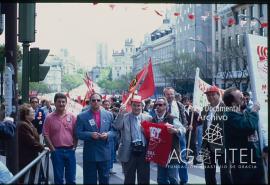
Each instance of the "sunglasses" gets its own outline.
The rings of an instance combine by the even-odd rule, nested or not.
[[[155,106],[163,106],[165,104],[155,104]]]
[[[92,99],[91,102],[100,102],[102,100],[98,99]]]

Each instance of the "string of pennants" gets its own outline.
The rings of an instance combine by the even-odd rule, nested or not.
[[[206,21],[212,17],[213,17],[215,22],[221,21],[221,24],[224,26],[228,25],[229,26],[236,24],[236,20],[232,17],[226,18],[226,19],[216,14],[215,14],[211,16],[211,13],[209,12],[205,12],[205,15],[200,16],[201,20],[205,22]],[[148,6],[142,6],[140,9],[143,11],[153,11],[154,14],[161,17],[165,17],[165,13],[161,10],[151,8]],[[176,17],[180,17],[187,16],[187,17],[190,21],[194,21],[195,19],[195,14],[193,13],[188,13],[187,15],[183,15],[179,12],[172,12],[172,15]],[[108,6],[111,10],[115,10],[117,6],[118,7],[122,5],[120,5],[112,4],[108,4]],[[248,22],[245,20],[240,20],[240,26],[243,27]],[[268,27],[268,22],[262,22],[260,26],[262,28]],[[250,24],[251,26],[255,26],[257,23],[257,21],[251,21]],[[100,3],[94,2],[93,1],[93,6],[96,6]],[[124,8],[127,9],[127,7]]]

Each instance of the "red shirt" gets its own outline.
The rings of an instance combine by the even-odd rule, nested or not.
[[[162,123],[154,123],[146,121],[143,121],[141,125],[144,129],[145,137],[149,140],[149,144],[146,155],[146,160],[154,162],[160,165],[165,167],[167,164],[171,150],[172,144],[172,136],[167,130],[167,126],[166,126]]]
[[[100,117],[100,111],[92,111],[94,120],[95,120],[96,124],[98,129],[100,129],[100,128],[101,120],[100,122],[101,118],[100,119],[101,115]]]
[[[45,121],[43,127],[43,135],[49,138],[50,138],[51,141],[54,147],[61,147],[68,146],[66,147],[72,146],[74,145],[75,137],[74,130],[75,132],[76,117],[71,113],[65,113],[65,115],[61,116],[59,116],[56,112],[52,112],[46,116]]]

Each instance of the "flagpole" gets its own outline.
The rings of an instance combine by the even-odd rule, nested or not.
[[[193,128],[191,129],[189,129],[188,145],[187,146],[187,154],[186,159],[190,158],[189,157],[189,152],[190,144],[191,136],[191,132]],[[192,107],[192,112],[190,125],[192,126],[193,122],[194,115],[194,111]]]

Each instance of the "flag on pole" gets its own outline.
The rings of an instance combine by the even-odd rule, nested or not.
[[[147,69],[145,66],[136,76],[131,82],[129,86],[128,92],[129,91],[130,93],[134,93],[134,92],[137,88],[139,84],[142,80]]]
[[[142,100],[147,98],[153,95],[155,86],[154,83],[152,65],[151,59],[150,57],[148,65],[144,66],[144,68],[137,74],[135,79],[132,80],[129,87],[129,93],[125,101],[121,101],[127,106],[127,109],[129,109],[128,107],[130,104],[129,105],[130,100],[134,94],[136,94],[135,92],[137,89],[141,81],[144,79],[144,80],[140,87],[138,92],[136,93],[142,96]]]
[[[150,97],[154,94],[155,90],[154,77],[153,75],[152,62],[150,57],[149,62],[146,75],[142,84],[139,89],[138,94],[142,97],[142,101],[143,100],[147,98]]]
[[[206,91],[211,85],[207,83],[199,77],[199,68],[196,68],[195,82],[194,84],[193,101],[193,107],[200,112],[202,111],[203,107],[207,106],[209,104],[207,98],[205,94]],[[220,97],[221,99],[224,93],[224,91],[223,89],[219,89],[220,91]]]

